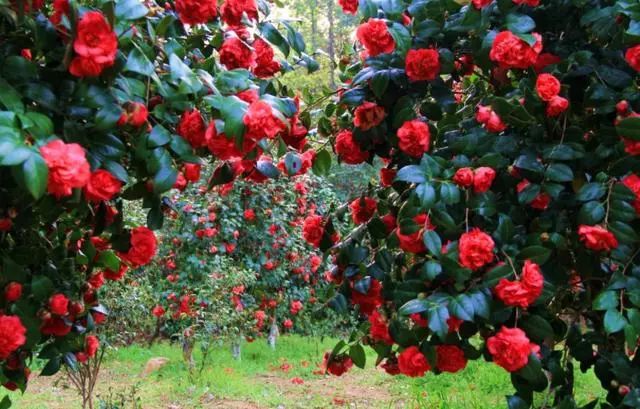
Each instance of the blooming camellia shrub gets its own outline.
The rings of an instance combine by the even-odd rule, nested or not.
[[[346,166],[381,158],[387,164],[380,172],[379,186],[370,188],[349,205],[354,231],[340,239],[333,234],[331,217],[312,222],[324,233],[306,237],[308,241],[332,254],[339,294],[329,302],[336,308],[354,307],[368,323],[349,343],[342,342],[325,358],[328,371],[340,375],[352,365],[364,366],[363,343],[376,349],[379,362],[388,373],[421,376],[461,371],[469,360],[483,359],[508,370],[516,393],[506,398],[509,408],[531,407],[536,393],[545,393],[545,407],[574,408],[574,368],[594,371],[606,393],[606,402],[592,401],[581,407],[640,407],[640,288],[639,183],[640,99],[638,89],[640,38],[638,4],[624,0],[601,2],[474,0],[470,2],[345,0],[340,2],[346,12],[360,16],[355,54],[340,67],[345,85],[336,101],[327,105],[320,132],[335,136],[335,153]]]
[[[166,191],[198,179],[202,156],[219,160],[217,171],[207,177],[210,186],[226,183],[240,176],[256,182],[280,174],[270,150],[284,156],[284,175],[302,174],[314,164],[319,171],[328,168],[328,152],[307,149],[306,137],[309,118],[293,95],[284,95],[277,74],[294,68],[284,60],[295,55],[295,64],[314,70],[318,66],[304,51],[304,42],[288,21],[269,22],[269,4],[253,0],[201,1],[177,0],[160,7],[155,3],[135,0],[101,0],[82,2],[57,0],[5,2],[1,5],[0,88],[0,248],[0,384],[11,390],[25,390],[33,358],[47,359],[42,375],[55,374],[63,364],[73,371],[76,365],[94,357],[98,340],[89,336],[109,315],[100,301],[101,288],[107,280],[120,280],[129,269],[147,265],[156,254],[158,242],[154,230],[160,228],[168,201],[162,198]],[[123,201],[139,201],[148,212],[146,225],[134,225]],[[5,395],[0,406],[7,407],[11,401]]]

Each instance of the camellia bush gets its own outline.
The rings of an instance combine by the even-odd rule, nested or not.
[[[311,71],[318,66],[304,51],[304,41],[288,21],[269,21],[269,3],[250,0],[205,1],[179,0],[159,5],[152,1],[124,0],[111,1],[9,1],[1,4],[0,89],[0,255],[2,262],[0,281],[0,384],[11,390],[25,390],[33,358],[45,359],[43,375],[55,374],[63,365],[71,371],[95,357],[100,345],[93,332],[109,315],[99,299],[104,280],[120,280],[129,269],[147,265],[156,254],[158,243],[154,231],[162,226],[164,213],[171,204],[164,195],[174,186],[181,187],[194,180],[204,157],[217,160],[215,172],[206,176],[209,186],[227,183],[238,177],[256,181],[280,175],[296,175],[313,165],[320,170],[328,168],[329,154],[305,149],[310,115],[300,109],[298,100],[279,84],[278,75],[300,65]],[[138,201],[148,212],[146,225],[134,225],[124,201]],[[274,163],[276,156],[284,156],[282,171]],[[5,394],[0,407],[8,407],[11,399]]]
[[[315,251],[302,239],[299,226],[307,212],[326,212],[335,202],[332,192],[315,177],[301,176],[294,179],[271,180],[260,183],[237,181],[208,192],[205,186],[196,184],[171,198],[176,207],[162,229],[158,255],[154,263],[140,270],[139,277],[155,296],[156,304],[147,306],[159,320],[159,331],[165,336],[179,336],[191,343],[200,339],[200,345],[207,347],[215,340],[230,340],[238,345],[242,337],[251,341],[262,336],[291,331],[306,333],[334,328],[332,320],[315,319],[318,298],[325,298],[324,293],[331,288],[324,275],[323,260],[319,252]]]
[[[638,222],[640,195],[640,98],[637,75],[640,67],[640,17],[638,4],[624,0],[583,2],[534,0],[410,1],[340,0],[345,11],[360,16],[353,55],[340,61],[344,86],[337,100],[327,105],[318,127],[321,133],[335,136],[334,149],[343,165],[371,162],[378,155],[385,163],[378,183],[349,204],[354,230],[340,239],[334,235],[331,218],[308,219],[303,229],[307,240],[332,254],[339,293],[330,303],[338,309],[351,305],[367,318],[360,332],[347,343],[342,342],[325,358],[329,372],[341,374],[353,365],[364,366],[365,356],[362,345],[370,345],[378,352],[378,361],[388,373],[415,376],[461,371],[469,360],[484,359],[509,371],[515,392],[506,398],[509,408],[544,407],[574,408],[574,369],[594,371],[606,393],[606,400],[587,402],[582,408],[640,407],[640,270]]]

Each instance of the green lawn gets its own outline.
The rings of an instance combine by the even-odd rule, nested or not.
[[[508,373],[495,365],[484,362],[470,362],[465,370],[457,374],[436,376],[429,374],[423,378],[391,377],[373,367],[374,356],[370,354],[366,370],[355,368],[347,375],[339,378],[314,374],[324,351],[332,348],[336,341],[287,336],[279,339],[275,352],[262,341],[243,345],[241,361],[233,360],[227,346],[220,346],[211,353],[202,372],[190,373],[182,358],[182,350],[178,345],[158,344],[148,349],[137,345],[111,351],[107,356],[99,384],[98,394],[104,401],[110,394],[113,399],[122,394],[129,402],[123,407],[132,408],[131,398],[139,398],[143,408],[278,408],[323,408],[336,406],[378,408],[487,408],[504,407],[504,395],[512,393]],[[27,395],[11,394],[17,408],[40,409],[72,409],[80,407],[74,392],[67,387],[65,379],[60,376],[51,378],[34,378]],[[579,402],[586,402],[601,390],[594,375],[576,373]],[[147,360],[155,357],[166,357],[170,362],[149,376],[140,377]],[[300,377],[304,384],[295,384],[290,380]],[[200,354],[197,350],[196,361],[200,362]]]

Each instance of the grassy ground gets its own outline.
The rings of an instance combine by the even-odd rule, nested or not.
[[[336,340],[311,339],[291,336],[278,339],[278,347],[274,352],[264,342],[244,343],[241,362],[232,358],[228,347],[217,347],[210,355],[202,372],[190,374],[188,368],[183,362],[181,349],[178,345],[158,344],[149,349],[137,346],[110,351],[103,366],[97,394],[100,400],[114,402],[126,400],[118,409],[133,408],[132,400],[139,399],[143,408],[189,409],[194,408],[310,408],[346,407],[355,408],[487,408],[504,407],[504,395],[512,393],[508,374],[495,365],[484,362],[470,362],[467,368],[458,374],[437,376],[429,374],[423,378],[390,377],[373,367],[374,355],[369,356],[367,368],[363,370],[355,368],[344,377],[331,377],[315,374],[323,352],[332,348]],[[25,396],[11,394],[16,408],[35,409],[74,409],[80,407],[79,400],[62,375],[48,378],[34,377]],[[577,374],[577,385],[579,402],[588,402],[600,389],[597,381],[591,373],[585,375]],[[147,361],[155,357],[165,357],[170,360],[165,366],[146,377],[141,376]],[[295,378],[302,378],[302,385],[291,381]],[[200,354],[196,352],[196,361],[200,362]]]

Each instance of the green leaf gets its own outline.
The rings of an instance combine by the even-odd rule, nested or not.
[[[117,272],[120,268],[120,260],[116,254],[113,250],[106,250],[99,253],[98,263],[112,271],[116,271]]]
[[[424,299],[415,299],[407,302],[398,309],[398,314],[403,315],[410,315],[414,313],[421,313],[419,312],[427,311],[428,307],[428,302]]]
[[[625,138],[630,139],[636,141],[640,141],[640,117],[632,117],[630,116],[620,121],[616,127],[617,132],[619,136]]]
[[[433,280],[439,275],[442,273],[442,268],[441,264],[435,261],[429,261],[424,264],[423,269],[423,276],[421,277],[424,277],[428,280]]]
[[[216,75],[215,84],[221,94],[232,95],[245,90],[251,86],[251,74],[248,70],[236,69],[234,70],[221,72]]]
[[[331,166],[331,155],[326,149],[322,149],[317,153],[312,166],[312,169],[315,174],[320,176],[328,174],[330,170]]]
[[[460,200],[460,192],[459,188],[455,185],[450,183],[442,183],[440,186],[440,197],[443,202],[447,204],[457,204]]]
[[[603,291],[595,298],[592,304],[594,310],[599,310],[603,311],[611,309],[614,309],[618,307],[618,296],[617,292],[613,291]]]
[[[34,297],[39,301],[43,301],[49,298],[54,290],[54,285],[52,281],[47,276],[39,275],[34,277],[31,283],[31,289]]]
[[[471,298],[464,294],[460,294],[451,300],[449,304],[450,310],[453,315],[462,320],[467,321],[473,321],[474,315],[475,314],[473,302]]]
[[[420,200],[422,208],[427,209],[431,208],[435,202],[436,198],[436,194],[435,190],[431,184],[426,183],[422,183],[417,186],[415,191]]]
[[[447,307],[443,305],[440,305],[434,308],[429,308],[428,313],[429,328],[437,334],[441,339],[445,338],[448,331],[448,327],[447,320],[449,317],[449,312]]]
[[[437,257],[441,255],[442,244],[441,240],[438,234],[433,230],[426,230],[423,234],[423,241],[430,253]]]
[[[124,70],[138,73],[146,76],[150,76],[154,74],[154,65],[144,53],[137,48],[134,48],[129,54]]]
[[[290,46],[286,39],[282,35],[275,27],[274,25],[268,22],[266,22],[261,25],[260,30],[263,36],[272,44],[279,48],[282,52],[287,59],[290,52]]]
[[[542,343],[546,339],[554,339],[554,332],[552,327],[549,322],[545,319],[538,315],[531,314],[526,317],[521,323],[521,327],[532,340],[537,343]]]
[[[0,409],[8,409],[11,407],[12,403],[8,395],[3,396],[5,397],[0,402]]]
[[[588,201],[596,200],[600,198],[605,194],[606,190],[605,186],[599,183],[590,183],[583,185],[576,195],[576,200],[585,202]]]
[[[583,205],[578,213],[578,220],[579,224],[594,225],[598,223],[605,218],[605,209],[603,205],[599,202],[595,201],[590,201]]]
[[[616,309],[610,309],[605,313],[604,320],[604,328],[607,334],[610,334],[618,332],[624,329],[624,328],[628,323],[624,316]]]
[[[155,125],[152,129],[149,135],[148,139],[147,148],[154,148],[158,147],[163,146],[169,143],[172,139],[171,133],[164,127],[161,125]]]
[[[366,362],[366,355],[364,349],[360,344],[355,344],[357,345],[352,345],[349,349],[349,355],[356,366],[362,369],[364,369]]]
[[[506,397],[508,408],[509,409],[529,409],[532,405],[520,397],[516,395],[511,395]]]
[[[205,102],[220,112],[224,121],[224,132],[228,138],[235,138],[243,136],[244,132],[244,125],[243,118],[248,106],[247,103],[234,96],[227,96],[215,95],[215,96],[204,97]]]
[[[5,79],[0,77],[0,102],[8,111],[12,111],[18,113],[24,112],[24,105],[22,102],[22,97]]]
[[[523,261],[528,259],[535,263],[541,265],[548,261],[551,255],[551,250],[547,248],[542,246],[538,246],[534,245],[534,246],[527,247],[521,250],[517,256],[518,260]]]
[[[38,138],[44,138],[49,136],[53,134],[54,130],[53,123],[49,117],[45,115],[38,112],[30,111],[20,117],[23,124],[23,128],[33,135]]]
[[[616,237],[620,241],[628,244],[636,242],[640,240],[640,238],[634,229],[629,225],[623,222],[619,221],[615,221],[608,224],[609,229]]]
[[[51,376],[57,373],[60,369],[61,365],[61,361],[59,357],[55,357],[51,359],[50,359],[44,367],[40,374],[42,376]]]
[[[20,173],[23,179],[25,186],[31,195],[36,199],[38,199],[44,195],[46,191],[48,175],[48,168],[44,160],[40,154],[34,151],[27,160],[22,163],[21,169]]]
[[[293,152],[288,152],[284,157],[285,170],[286,170],[288,175],[295,175],[299,173],[302,165],[302,161],[299,155]]]
[[[546,179],[556,182],[569,182],[573,180],[574,176],[572,171],[570,167],[566,165],[558,163],[553,163],[547,168],[546,175]]]
[[[116,0],[115,14],[118,20],[133,20],[141,18],[147,15],[149,11],[143,4],[141,1],[137,0]]]
[[[177,177],[177,171],[172,167],[162,167],[155,175],[153,179],[153,190],[155,194],[159,194],[167,191],[172,188],[176,181]]]
[[[414,165],[410,165],[402,168],[397,172],[396,176],[395,181],[401,181],[411,183],[423,183],[427,181],[427,176],[424,170],[420,166]]]
[[[509,13],[506,17],[506,25],[509,30],[514,33],[528,33],[532,31],[536,26],[535,22],[532,18],[528,16],[523,14],[513,13]]]

